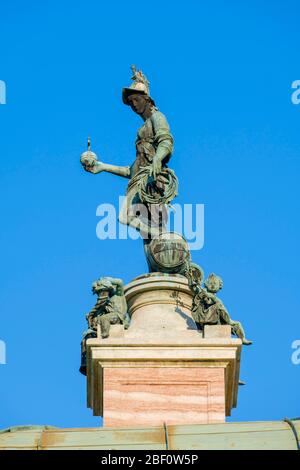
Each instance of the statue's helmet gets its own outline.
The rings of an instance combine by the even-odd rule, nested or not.
[[[154,107],[155,103],[153,99],[151,98],[150,93],[149,82],[146,77],[142,72],[141,70],[138,71],[134,65],[131,67],[133,74],[134,75],[130,78],[134,81],[133,82],[130,87],[123,88],[122,95],[122,97],[124,104],[129,105],[128,99],[130,95],[137,94],[148,96]]]

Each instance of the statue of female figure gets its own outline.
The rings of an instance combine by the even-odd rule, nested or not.
[[[95,155],[91,152],[86,152],[81,156],[81,161],[86,171],[95,174],[105,171],[129,179],[126,198],[119,214],[119,222],[128,225],[140,231],[143,238],[156,238],[161,232],[166,214],[166,205],[177,195],[177,179],[173,171],[166,167],[173,150],[173,140],[166,117],[159,111],[150,95],[148,81],[141,71],[137,71],[133,65],[133,82],[129,88],[124,88],[122,94],[123,102],[142,118],[144,122],[138,131],[136,142],[136,158],[132,166],[117,166],[104,163],[95,159]],[[91,159],[89,154],[93,155],[94,159]]]

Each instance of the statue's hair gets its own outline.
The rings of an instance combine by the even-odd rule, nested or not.
[[[113,286],[110,280],[109,280],[104,277],[93,282],[92,287],[93,292],[96,292],[96,290],[113,290],[114,287]]]
[[[210,285],[212,278],[218,282],[219,288],[218,290],[221,290],[223,287],[223,281],[221,277],[216,275],[217,274],[211,273],[207,278],[204,283],[205,287],[209,290],[210,289]]]

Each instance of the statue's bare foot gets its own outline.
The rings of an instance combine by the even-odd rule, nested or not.
[[[250,340],[245,339],[247,338],[243,338],[242,341],[243,344],[246,345],[251,345],[253,342]]]
[[[162,232],[159,228],[153,227],[152,226],[150,230],[149,228],[149,233],[150,239],[155,239],[159,238],[159,237]]]
[[[138,230],[143,238],[146,239],[150,239],[159,238],[159,236],[162,232],[162,231],[159,227],[151,226],[148,225],[144,223],[137,218],[135,218],[130,221],[128,225]]]

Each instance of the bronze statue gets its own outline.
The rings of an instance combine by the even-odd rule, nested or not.
[[[101,337],[105,338],[109,337],[110,329],[111,325],[122,324],[126,330],[129,326],[129,319],[127,313],[127,305],[124,293],[123,281],[120,279],[109,277],[103,277],[93,283],[92,288],[92,292],[98,296],[97,301],[95,305],[86,316],[88,324],[88,329],[83,333],[83,337],[81,345],[81,363],[80,372],[86,375],[86,342],[88,338],[97,338],[97,326],[100,325]]]
[[[252,341],[246,339],[243,327],[240,322],[232,320],[228,312],[220,299],[216,295],[217,292],[223,288],[223,282],[221,278],[212,273],[207,278],[204,283],[204,288],[190,276],[189,279],[190,286],[194,294],[192,309],[192,316],[198,328],[202,330],[204,325],[208,325],[225,324],[230,325],[232,329],[232,333],[241,339],[243,344],[248,345],[252,344]]]
[[[98,161],[96,155],[90,151],[90,144],[87,152],[82,153],[81,162],[86,171],[96,174],[104,171],[130,179],[124,204],[120,211],[119,221],[139,230],[144,239],[157,237],[161,232],[166,222],[167,212],[166,205],[176,196],[178,185],[177,179],[173,171],[166,167],[173,150],[173,140],[166,117],[159,111],[150,95],[148,80],[143,73],[132,66],[133,73],[131,86],[123,89],[122,97],[124,103],[128,106],[143,119],[144,123],[137,132],[136,147],[136,158],[132,166],[115,166]]]
[[[88,140],[88,150],[81,155],[81,163],[87,172],[95,174],[105,171],[129,179],[125,201],[119,213],[119,221],[138,230],[144,239],[144,248],[150,272],[185,275],[188,279],[193,294],[192,315],[198,329],[203,329],[204,325],[230,325],[233,334],[242,339],[243,344],[252,344],[246,338],[241,322],[232,320],[222,302],[216,295],[223,285],[222,279],[214,274],[209,275],[202,288],[204,276],[202,268],[192,261],[188,243],[181,234],[167,232],[165,228],[167,217],[167,206],[177,194],[178,182],[174,172],[167,166],[173,151],[173,140],[166,117],[158,110],[150,93],[148,80],[143,73],[132,66],[133,73],[131,86],[122,90],[123,102],[145,121],[138,131],[136,142],[136,158],[131,166],[118,166],[104,163],[98,160],[96,154],[90,149],[90,140]],[[82,361],[80,372],[86,374],[86,339],[97,336],[98,325],[100,326],[101,338],[109,337],[111,325],[122,324],[126,330],[129,325],[126,302],[122,280],[104,276],[93,284],[93,292],[98,297],[95,307],[87,314],[88,330],[84,333],[82,343]]]

